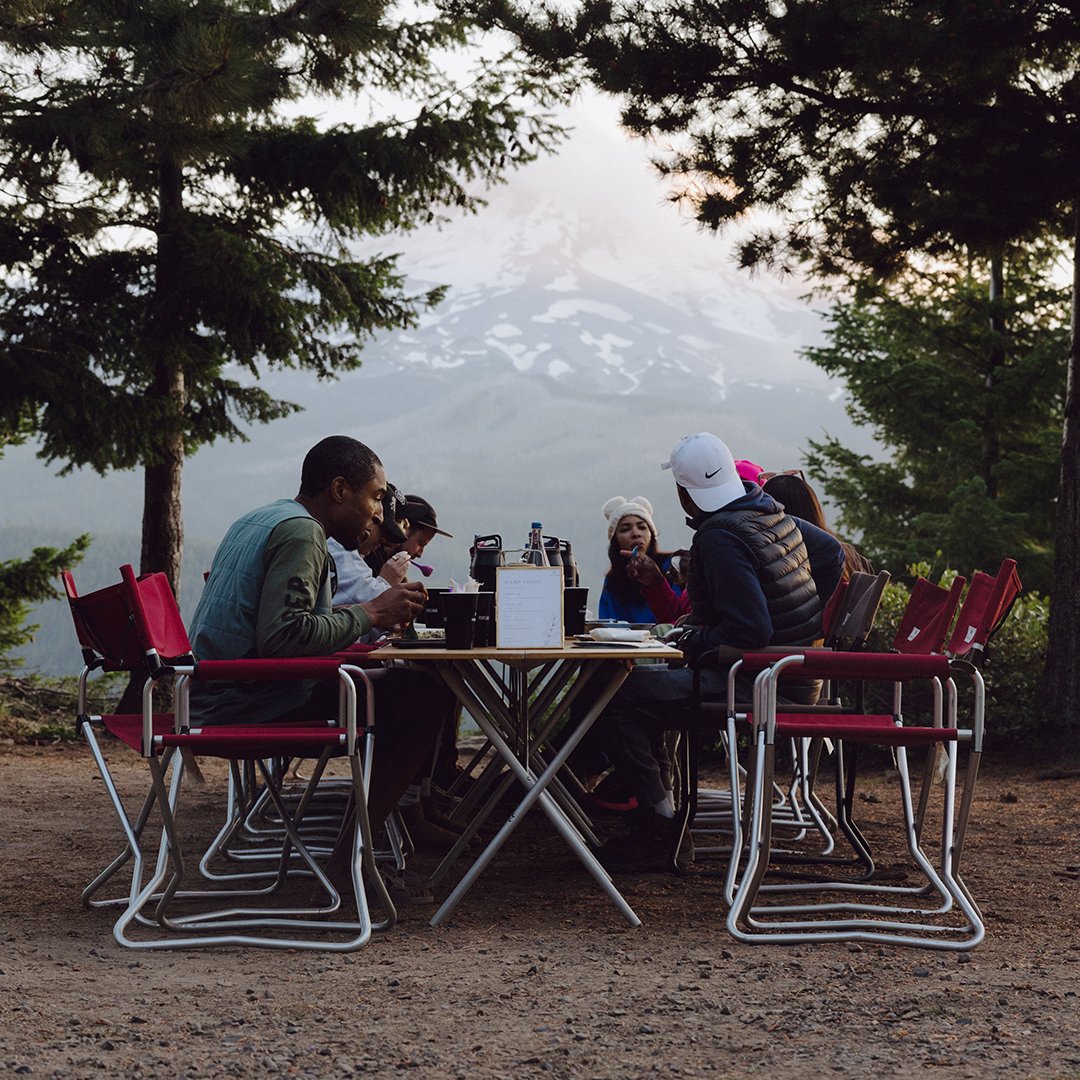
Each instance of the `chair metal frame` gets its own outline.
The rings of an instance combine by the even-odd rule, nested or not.
[[[687,777],[687,798],[680,810],[684,830],[711,831],[731,838],[730,843],[707,848],[695,842],[695,852],[728,855],[733,845],[737,847],[742,844],[742,792],[745,771],[737,758],[738,732],[749,727],[749,714],[746,704],[736,704],[735,680],[742,666],[740,661],[729,667],[726,697],[710,702],[701,690],[702,663],[695,668],[690,731],[685,735],[681,765]],[[790,844],[804,844],[815,836],[820,844],[813,857],[830,861],[835,845],[834,831],[839,823],[815,792],[814,786],[821,746],[806,740],[792,744],[793,773],[786,789],[777,782],[773,794],[774,823],[787,829]],[[860,648],[871,629],[890,573],[883,571],[877,574],[856,573],[840,583],[823,610],[823,635],[825,648]],[[727,753],[729,789],[699,791],[698,780],[700,747],[703,730],[709,727],[705,717],[711,705],[724,711],[724,720],[717,728]],[[811,709],[834,712],[844,709],[838,698]],[[864,859],[857,837],[849,836],[859,861]],[[792,651],[784,646],[769,651],[776,656]],[[799,850],[797,857],[801,860],[811,857],[811,853]],[[677,848],[670,865],[678,871]]]
[[[746,864],[728,912],[727,928],[739,941],[789,944],[808,941],[863,941],[952,950],[972,949],[986,934],[981,915],[959,873],[959,856],[966,831],[969,804],[956,811],[957,745],[962,742],[969,746],[968,787],[973,785],[983,741],[985,690],[981,674],[973,665],[934,654],[807,653],[765,663],[755,681],[753,779],[747,795],[750,811]],[[786,886],[787,892],[822,892],[842,898],[813,903],[764,905],[761,888],[771,854],[771,800],[764,798],[774,767],[777,738],[826,736],[847,742],[865,742],[894,747],[899,771],[904,826],[909,855],[926,880],[919,886],[892,886],[863,881],[839,880]],[[892,714],[778,714],[778,686],[785,674],[796,670],[809,676],[888,680],[896,687]],[[909,747],[944,747],[947,757],[943,796],[941,854],[936,866],[922,847],[907,759]],[[933,718],[929,726],[905,726],[899,686],[911,680],[926,680],[934,690]],[[960,675],[967,675],[973,686],[972,727],[956,727],[956,695],[943,689]]]
[[[730,907],[727,928],[742,941],[861,940],[944,949],[967,949],[978,945],[985,932],[978,906],[959,870],[982,752],[985,721],[985,688],[978,666],[990,639],[1004,621],[1022,587],[1014,560],[1004,559],[995,577],[979,572],[974,575],[950,636],[951,613],[943,612],[922,640],[936,643],[933,655],[912,652],[916,638],[902,621],[897,644],[909,646],[907,654],[816,654],[799,658],[746,657],[762,669],[755,682],[754,783],[747,795],[750,842],[746,868],[736,888],[738,854],[732,854],[726,885]],[[893,747],[901,788],[901,802],[909,855],[927,879],[922,886],[892,886],[851,880],[771,886],[762,884],[772,855],[771,807],[760,793],[773,769],[776,738],[830,729],[841,755],[845,744],[875,743]],[[777,711],[777,685],[792,666],[824,675],[893,680],[892,716],[858,714],[834,717],[785,715]],[[905,725],[901,704],[901,688],[905,680],[930,679],[934,701],[930,727]],[[936,867],[921,846],[931,784],[936,772],[943,786],[941,856]],[[841,902],[779,905],[761,902],[769,892],[825,892],[845,897]],[[917,745],[929,749],[917,808],[914,804],[906,752]],[[972,685],[971,727],[958,727],[957,678],[966,676]],[[968,748],[963,790],[957,805],[957,761],[960,746]],[[873,898],[873,903],[850,902],[852,895]],[[927,904],[936,895],[937,907]],[[937,756],[944,767],[935,769]]]
[[[134,860],[130,888],[113,931],[118,944],[135,949],[197,948],[224,945],[351,952],[369,941],[372,932],[392,926],[397,914],[375,865],[366,804],[374,736],[374,690],[365,671],[339,657],[294,658],[279,660],[196,661],[166,579],[160,574],[137,577],[130,566],[121,567],[121,584],[110,588],[110,603],[121,597],[126,625],[112,627],[125,655],[112,658],[87,652],[94,637],[81,615],[96,594],[79,598],[67,574],[65,584],[87,663],[80,682],[80,711],[85,707],[85,681],[95,665],[110,670],[138,670],[130,656],[132,639],[138,641],[145,678],[141,715],[101,720],[141,754],[150,772],[150,789],[135,819],[127,813],[94,736],[92,719],[81,712],[79,719],[128,843],[125,849],[84,891],[84,902],[98,907],[121,900],[94,900],[92,895],[130,859]],[[268,879],[263,887],[184,889],[186,863],[176,823],[186,751],[224,758],[230,762],[230,800],[250,786],[238,773],[238,761],[261,776],[262,788],[257,795],[243,794],[251,806],[264,800],[272,804],[284,836],[276,845],[274,871],[224,877],[231,882]],[[194,728],[187,722],[190,678],[252,680],[335,679],[339,687],[339,723],[289,726],[262,723]],[[349,782],[356,809],[350,865],[357,918],[330,920],[342,906],[341,894],[326,875],[300,831],[316,785],[311,783],[291,807],[282,792],[283,761],[298,755],[319,758],[315,780],[330,755],[344,756],[349,764]],[[323,890],[326,904],[283,907],[219,907],[223,899],[271,895],[299,872]],[[176,700],[172,718],[154,713],[154,689],[165,681],[172,681]],[[155,857],[148,856],[143,835],[155,811],[162,827]],[[357,684],[365,687],[365,726],[357,725]],[[366,888],[373,888],[385,918],[372,920]],[[155,937],[132,936],[135,928],[157,928]],[[178,909],[198,900],[203,910],[181,913]]]

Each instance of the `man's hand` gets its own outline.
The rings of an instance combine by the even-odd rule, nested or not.
[[[367,613],[374,627],[388,629],[411,622],[422,611],[427,594],[423,584],[419,582],[405,582],[394,585],[375,598],[360,605]]]
[[[407,552],[401,551],[392,556],[387,560],[379,571],[379,576],[394,586],[404,580],[410,563],[410,557]]]
[[[638,583],[643,587],[649,587],[660,583],[664,578],[656,562],[638,548],[630,550],[620,550],[620,554],[629,559],[627,567],[627,576]]]

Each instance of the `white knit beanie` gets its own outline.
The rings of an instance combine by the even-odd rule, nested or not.
[[[628,500],[621,496],[615,496],[603,504],[602,511],[608,522],[607,536],[610,541],[614,534],[620,520],[624,517],[630,515],[639,517],[647,523],[655,539],[658,535],[652,516],[653,510],[650,501],[645,497],[640,495]]]

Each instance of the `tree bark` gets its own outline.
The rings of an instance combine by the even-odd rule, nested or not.
[[[149,448],[144,474],[144,505],[139,573],[164,572],[179,603],[183,545],[181,486],[185,453],[184,424],[186,389],[182,352],[184,318],[181,297],[183,270],[180,240],[183,212],[183,174],[179,163],[165,156],[159,164],[159,195],[154,302],[148,325],[151,344],[159,358],[147,396],[156,406],[164,405],[158,436]],[[135,672],[118,704],[118,712],[140,712],[144,673]],[[167,707],[163,686],[158,707]]]
[[[141,573],[162,571],[167,575],[175,595],[179,596],[183,538],[181,484],[185,452],[184,433],[186,395],[182,350],[187,316],[182,302],[184,279],[181,233],[183,226],[183,173],[179,162],[166,155],[159,163],[157,243],[153,313],[150,323],[153,347],[159,357],[149,395],[158,404],[164,405],[164,422],[150,454],[144,476],[144,511],[142,529]]]
[[[1080,721],[1080,563],[1080,305],[1080,204],[1079,200],[1074,210],[1074,237],[1071,333],[1066,391],[1059,491],[1055,524],[1054,582],[1051,595],[1047,655],[1044,677],[1044,696],[1048,720],[1053,726],[1064,729],[1075,728]]]
[[[144,505],[140,573],[165,572],[175,595],[179,596],[183,549],[182,476],[185,454],[183,432],[178,430],[165,433],[156,446],[157,462],[146,465],[144,473]],[[183,410],[185,388],[183,370],[178,366],[161,365],[154,393],[170,398],[178,412]]]
[[[1006,358],[1002,343],[1006,329],[1000,310],[996,306],[992,306],[990,328],[998,337],[987,359],[987,369],[985,378],[986,406],[983,428],[983,448],[982,473],[989,500],[996,500],[998,492],[997,468],[1001,458],[1001,418],[997,413],[992,396]],[[992,305],[1000,303],[1004,296],[1004,254],[1000,247],[991,254],[990,267],[989,298]]]

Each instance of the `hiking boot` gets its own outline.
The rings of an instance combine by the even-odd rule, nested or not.
[[[401,820],[407,831],[416,852],[426,854],[442,854],[449,850],[457,841],[459,834],[432,821],[427,817],[421,804],[415,803],[398,808],[398,812]]]
[[[603,845],[596,857],[606,869],[612,872],[663,872],[672,868],[673,849],[679,825],[675,819],[664,817],[651,810],[640,810],[635,813],[629,834],[613,838]]]

